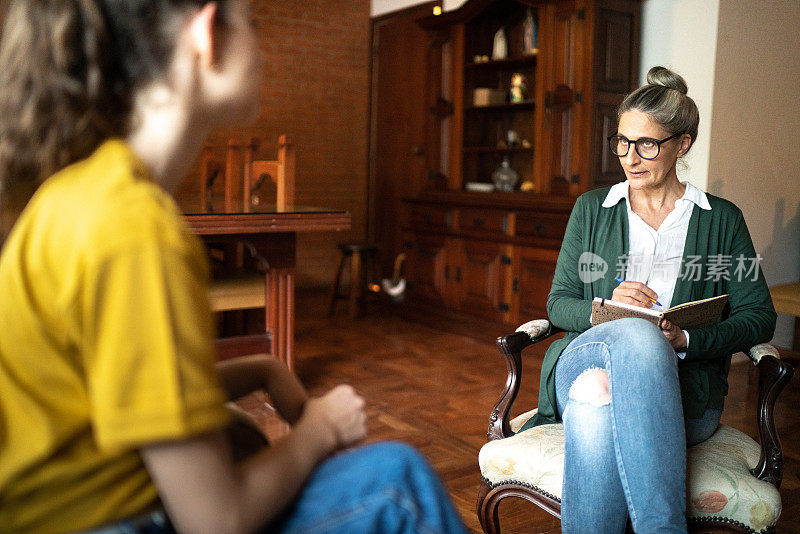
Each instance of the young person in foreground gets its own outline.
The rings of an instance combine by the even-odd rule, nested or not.
[[[264,356],[214,367],[212,320],[206,294],[208,268],[201,242],[189,232],[169,194],[187,173],[205,137],[215,128],[254,118],[258,107],[259,58],[248,0],[19,0],[10,2],[0,51],[0,192],[5,237],[0,262],[0,532],[172,532],[240,533],[260,530],[282,532],[464,532],[440,482],[420,456],[402,444],[378,444],[327,457],[361,440],[366,432],[364,401],[348,386],[341,386],[318,398],[309,398],[293,374]],[[287,436],[238,465],[234,463],[224,430],[229,421],[225,400],[262,386],[294,429]]]
[[[561,515],[563,532],[623,533],[629,515],[635,532],[686,532],[685,503],[686,447],[710,438],[718,425],[727,388],[726,357],[772,338],[777,317],[745,222],[738,207],[678,179],[675,165],[697,138],[699,115],[683,78],[660,66],[648,71],[647,84],[628,95],[618,110],[618,132],[609,138],[611,151],[619,157],[627,181],[583,194],[577,201],[568,223],[547,304],[550,322],[568,333],[549,347],[542,366],[538,415],[525,427],[563,421],[566,443]],[[648,308],[657,300],[663,310],[681,303],[728,293],[730,309],[715,326],[685,331],[665,321],[660,328],[642,319],[621,319],[591,327],[591,302],[596,296]],[[601,260],[605,261],[609,269],[599,278],[579,265]]]

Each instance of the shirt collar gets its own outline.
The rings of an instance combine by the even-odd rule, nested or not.
[[[602,204],[602,207],[609,208],[617,204],[620,200],[625,199],[626,203],[629,204],[629,190],[627,180],[616,184],[610,188],[608,193]],[[702,209],[711,210],[706,193],[694,186],[689,182],[681,182],[686,186],[684,194],[680,200],[691,202],[697,205]]]

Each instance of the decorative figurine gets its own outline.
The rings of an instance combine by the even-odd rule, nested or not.
[[[538,25],[536,20],[533,15],[530,6],[527,10],[523,25],[523,53],[528,54],[534,54],[538,52]]]
[[[508,55],[508,48],[507,39],[504,28],[500,27],[495,34],[494,38],[492,56],[492,60],[499,60],[506,59]]]
[[[514,147],[518,146],[519,142],[519,138],[517,133],[514,129],[509,129],[506,134],[506,143],[508,147]]]
[[[492,180],[495,186],[495,189],[499,191],[513,191],[516,184],[519,178],[518,173],[511,168],[510,165],[509,159],[506,155],[503,160],[502,164],[492,173]]]
[[[523,102],[527,96],[527,88],[525,78],[521,73],[514,73],[511,78],[510,97],[510,101],[513,103]]]

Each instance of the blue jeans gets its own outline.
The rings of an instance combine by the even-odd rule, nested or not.
[[[409,446],[398,443],[385,442],[365,446],[336,455],[321,463],[312,474],[293,505],[274,523],[262,529],[260,533],[307,534],[372,534],[406,533],[423,534],[463,534],[465,529],[444,487],[425,459]],[[126,520],[85,534],[173,534],[174,530],[162,511],[131,520]]]
[[[337,455],[325,461],[314,471],[294,504],[278,522],[263,531],[290,534],[340,533],[347,534],[417,533],[421,534],[464,533],[465,529],[444,487],[425,459],[407,445],[387,442],[366,446]]]
[[[687,431],[694,442],[704,441],[716,430],[721,410],[708,410],[701,420],[684,421],[676,354],[658,327],[642,319],[623,319],[598,325],[583,333],[568,345],[557,362],[555,374],[558,409],[564,424],[565,442],[565,460],[561,510],[562,532],[624,532],[629,515],[635,532],[686,532],[685,491]],[[609,382],[610,402],[585,402],[570,398],[570,387],[584,371],[595,368],[606,371]]]

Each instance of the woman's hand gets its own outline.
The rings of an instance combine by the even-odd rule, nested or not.
[[[658,296],[654,291],[644,284],[640,282],[630,281],[623,281],[613,291],[611,300],[629,304],[646,308],[650,308],[654,302],[650,299],[656,300]]]
[[[327,434],[330,438],[330,446],[332,450],[349,446],[363,439],[366,435],[366,415],[364,410],[365,402],[350,385],[339,385],[321,397],[309,399],[306,403],[303,418],[309,420],[313,428],[317,428],[319,432]]]
[[[684,331],[676,325],[665,319],[661,323],[660,327],[665,336],[675,351],[685,351],[687,347],[687,340]]]

